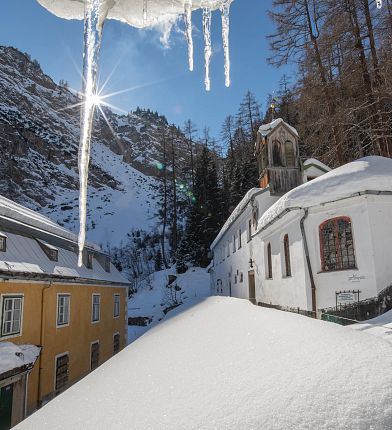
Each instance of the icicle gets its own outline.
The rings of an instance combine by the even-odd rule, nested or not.
[[[79,148],[78,169],[79,167],[79,209],[80,227],[78,241],[79,253],[78,262],[78,266],[81,267],[83,263],[83,251],[85,243],[86,233],[87,203],[88,172],[89,164],[92,125],[96,101],[97,80],[98,70],[98,63],[103,24],[108,12],[105,0],[85,0],[84,31],[83,77],[83,92],[84,102],[82,106],[81,117],[81,130]]]
[[[230,24],[229,20],[230,8],[230,0],[225,0],[220,7],[222,20],[222,37],[224,52],[224,61],[225,79],[225,83],[226,87],[230,87],[230,61],[229,40],[229,36]]]
[[[206,91],[210,91],[210,80],[209,73],[210,61],[212,53],[211,48],[211,9],[206,6],[203,10],[203,23],[204,45],[205,69],[205,85]]]
[[[147,20],[147,0],[143,0],[143,19],[144,25],[146,24]]]
[[[184,12],[185,12],[184,16],[186,28],[186,37],[188,45],[188,53],[189,71],[193,71],[194,66],[193,61],[193,49],[192,26],[192,0],[186,0],[184,6]]]

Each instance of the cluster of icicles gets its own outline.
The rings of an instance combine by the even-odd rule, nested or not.
[[[86,236],[88,175],[93,119],[96,103],[100,101],[96,98],[99,62],[99,55],[103,26],[111,8],[118,4],[119,0],[84,0],[84,43],[83,66],[83,91],[84,101],[81,113],[81,131],[78,162],[79,170],[79,216],[80,227],[78,239],[78,246],[79,250],[78,265],[83,266],[83,252]],[[212,10],[220,9],[222,20],[222,34],[224,53],[225,85],[230,86],[229,32],[229,15],[230,5],[233,0],[182,0],[186,31],[185,32],[188,45],[188,52],[189,70],[193,69],[192,9],[203,8],[204,57],[205,61],[205,90],[210,91],[210,82],[209,69],[212,52],[211,45],[211,24]],[[37,0],[54,13],[60,10],[63,4],[70,5],[69,0]],[[149,17],[149,0],[143,0],[143,8],[142,13],[145,27]],[[160,3],[170,9],[173,5],[173,0],[162,0]]]

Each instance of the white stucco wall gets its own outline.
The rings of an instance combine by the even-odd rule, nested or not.
[[[248,241],[248,223],[252,216],[252,207],[250,202],[242,213],[227,230],[212,250],[214,254],[214,264],[211,274],[211,288],[212,294],[217,294],[230,295],[230,282],[231,284],[231,296],[245,299],[249,299],[249,290],[248,275],[249,271],[255,271],[256,292],[258,287],[256,267],[250,268],[249,261],[257,258],[260,250],[257,244],[254,240]],[[255,202],[257,203],[259,215],[265,212],[278,198],[270,195],[269,190],[255,197]],[[233,253],[233,241],[234,233],[236,236],[236,251]],[[239,230],[241,230],[241,248],[238,248],[238,240]],[[229,242],[230,257],[227,256],[227,246]],[[252,235],[254,232],[254,226],[252,226]],[[237,282],[234,281],[237,274]],[[242,282],[240,281],[242,272]],[[222,293],[221,290],[220,285],[222,285]]]
[[[392,283],[392,266],[389,251],[392,234],[392,196],[364,196],[355,197],[310,208],[304,225],[308,243],[310,257],[316,288],[316,309],[334,307],[336,302],[335,292],[343,290],[361,290],[360,299],[373,298],[381,291]],[[229,286],[231,281],[231,296],[249,299],[248,271],[253,270],[255,275],[256,293],[256,301],[279,306],[311,310],[312,306],[310,282],[300,227],[300,220],[304,214],[304,210],[294,210],[289,212],[266,229],[253,237],[251,241],[247,242],[247,224],[253,213],[250,204],[226,232],[215,248],[216,258],[212,279],[213,294],[216,293],[216,281],[222,278],[223,294],[230,295]],[[327,219],[343,216],[351,218],[356,260],[356,269],[327,272],[322,272],[320,250],[319,227]],[[291,277],[285,277],[285,271],[283,239],[288,233],[290,246]],[[277,199],[266,193],[256,197],[259,207],[259,216]],[[273,279],[267,279],[267,243],[271,243]],[[233,236],[236,231],[238,247],[238,232],[240,228],[242,233],[242,247],[233,253]],[[220,250],[225,245],[224,260],[219,262]],[[230,241],[230,255],[228,258],[226,245]],[[249,259],[253,259],[253,269],[250,268]],[[244,282],[239,282],[242,273]],[[234,282],[238,270],[237,283]]]
[[[300,228],[300,211],[293,211],[256,236],[254,239],[261,251],[258,255],[257,262],[259,269],[257,272],[256,291],[257,302],[259,302],[293,308],[307,309],[311,308],[311,293],[306,282],[305,259]],[[287,277],[285,272],[284,237],[287,233],[289,240],[291,276]],[[267,247],[269,243],[271,244],[272,264],[272,279],[268,279]]]
[[[316,286],[316,301],[317,309],[332,307],[336,305],[336,299],[335,292],[343,290],[361,290],[360,299],[375,297],[377,295],[374,257],[368,213],[368,207],[366,199],[363,195],[356,197],[326,204],[322,206],[310,209],[308,218],[305,222],[305,229],[308,242],[310,258]],[[342,270],[338,271],[324,272],[321,269],[319,226],[326,220],[341,216],[348,216],[351,220],[357,269]]]
[[[377,294],[392,284],[392,254],[391,250],[392,244],[392,195],[381,195],[379,196],[366,196],[369,223],[370,227],[376,279],[376,284]]]

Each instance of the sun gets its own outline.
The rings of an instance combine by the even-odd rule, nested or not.
[[[96,107],[97,106],[101,105],[103,101],[101,96],[98,94],[94,94],[92,96],[91,94],[91,99],[92,105],[93,103]]]

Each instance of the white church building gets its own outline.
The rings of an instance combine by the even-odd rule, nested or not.
[[[392,264],[390,251],[392,235],[392,159],[380,157],[368,157],[352,162],[333,170],[316,160],[311,159],[301,163],[298,152],[298,132],[280,118],[259,128],[256,144],[256,153],[260,174],[260,188],[251,189],[237,206],[211,245],[213,256],[211,279],[213,293],[248,299],[260,305],[307,313],[318,316],[327,311],[355,308],[355,318],[364,319],[378,314],[392,307]]]

